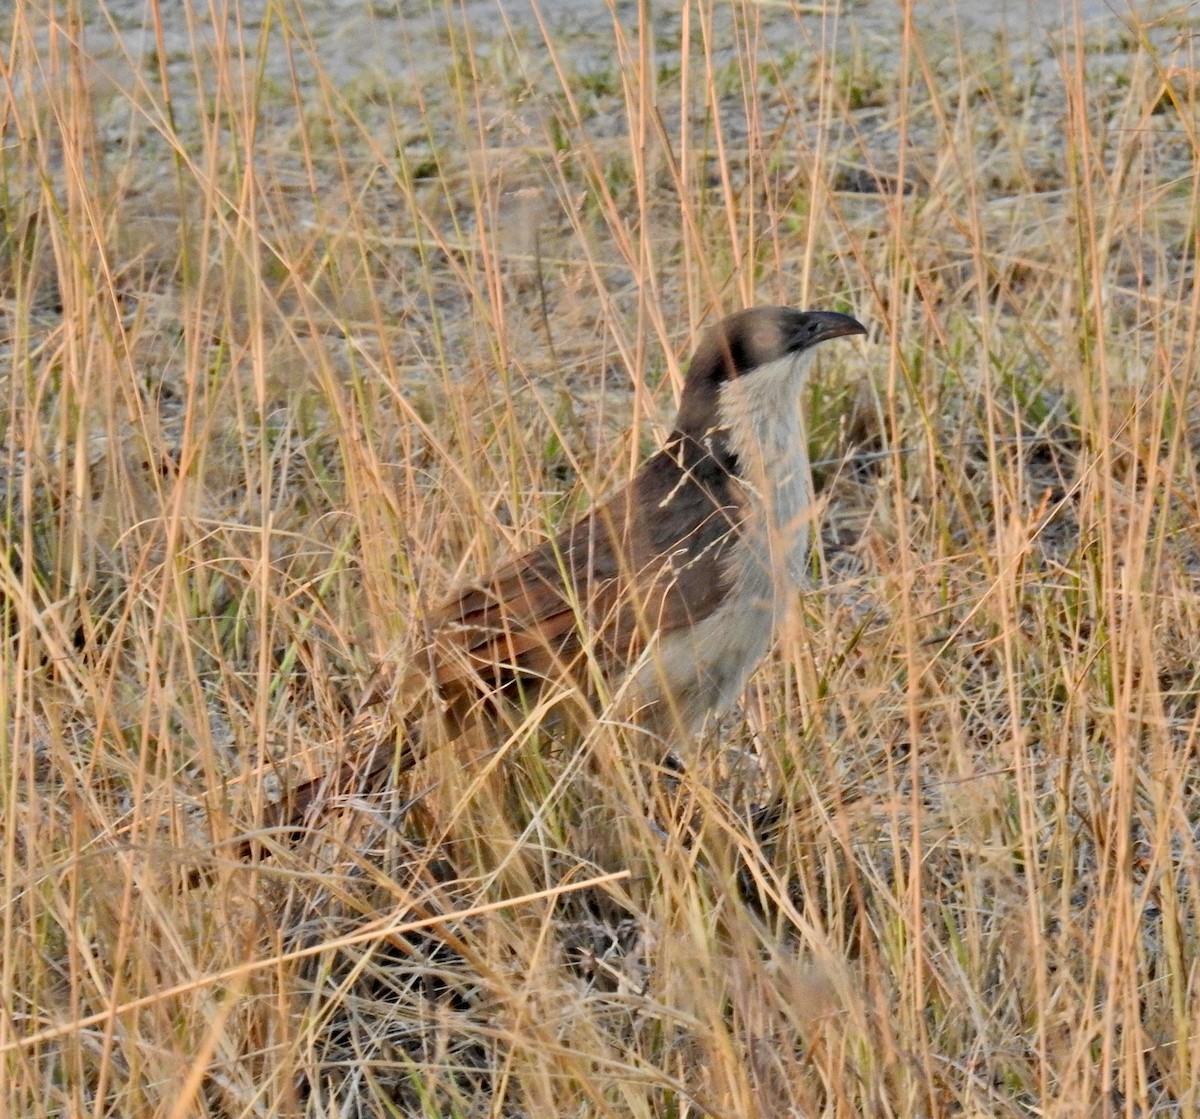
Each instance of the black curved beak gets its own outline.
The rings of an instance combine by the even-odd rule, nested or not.
[[[834,338],[852,335],[867,335],[867,330],[857,319],[845,314],[828,311],[809,311],[802,314],[787,343],[789,351],[800,351]]]

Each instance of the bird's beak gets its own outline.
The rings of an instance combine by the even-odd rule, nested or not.
[[[857,319],[842,313],[827,311],[811,311],[804,314],[804,324],[789,341],[788,349],[795,350],[805,349],[833,338],[851,335],[867,335],[867,330]]]

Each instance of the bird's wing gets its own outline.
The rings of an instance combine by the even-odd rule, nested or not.
[[[605,666],[634,661],[651,633],[663,636],[678,628],[695,625],[715,609],[726,592],[727,556],[742,512],[735,480],[693,443],[687,453],[663,451],[649,461],[629,488],[534,550],[502,565],[484,582],[454,595],[433,618],[435,679],[442,689],[486,684],[499,690],[519,676],[531,681],[577,671],[589,652]]]
[[[572,669],[584,648],[584,633],[602,633],[627,581],[628,525],[623,502],[620,497],[588,515],[555,538],[502,565],[482,583],[465,588],[443,605],[433,618],[435,680],[440,687],[483,683],[501,689],[518,675],[533,679]]]
[[[716,610],[729,590],[730,560],[744,512],[744,496],[734,475],[709,455],[693,451],[686,455],[662,452],[648,463],[635,482],[637,490],[636,506],[643,511],[643,523],[636,540],[643,555],[639,565],[646,574],[655,565],[654,578],[643,578],[640,585],[647,589],[633,607],[641,612],[640,625],[664,637],[679,629],[697,625]]]

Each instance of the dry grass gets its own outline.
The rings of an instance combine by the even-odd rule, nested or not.
[[[657,14],[654,35],[630,21],[542,26],[515,10],[464,24],[456,4],[415,15],[248,4],[214,27],[199,10],[144,28],[128,5],[16,2],[0,63],[0,319],[4,360],[0,812],[0,1112],[5,1115],[1196,1116],[1200,1108],[1200,765],[1200,602],[1196,70],[1185,10],[1009,42],[848,7],[836,39],[809,10],[750,3]],[[382,796],[329,809],[311,838],[253,868],[211,851],[249,828],[284,779],[316,772],[355,736],[347,712],[376,662],[408,655],[426,603],[619,483],[665,430],[688,347],[712,317],[751,301],[853,309],[875,329],[871,344],[830,348],[813,389],[813,439],[823,468],[824,535],[800,621],[732,718],[680,774],[662,774],[603,724],[581,743],[547,741],[535,724]]]

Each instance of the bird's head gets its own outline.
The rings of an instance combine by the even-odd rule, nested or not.
[[[707,333],[693,357],[686,379],[676,426],[682,433],[697,434],[709,430],[713,424],[722,387],[730,381],[751,378],[768,370],[778,373],[781,362],[786,361],[798,372],[808,363],[802,359],[821,343],[842,336],[867,334],[865,327],[852,316],[832,311],[803,311],[782,307],[759,307],[739,312],[725,318]]]

